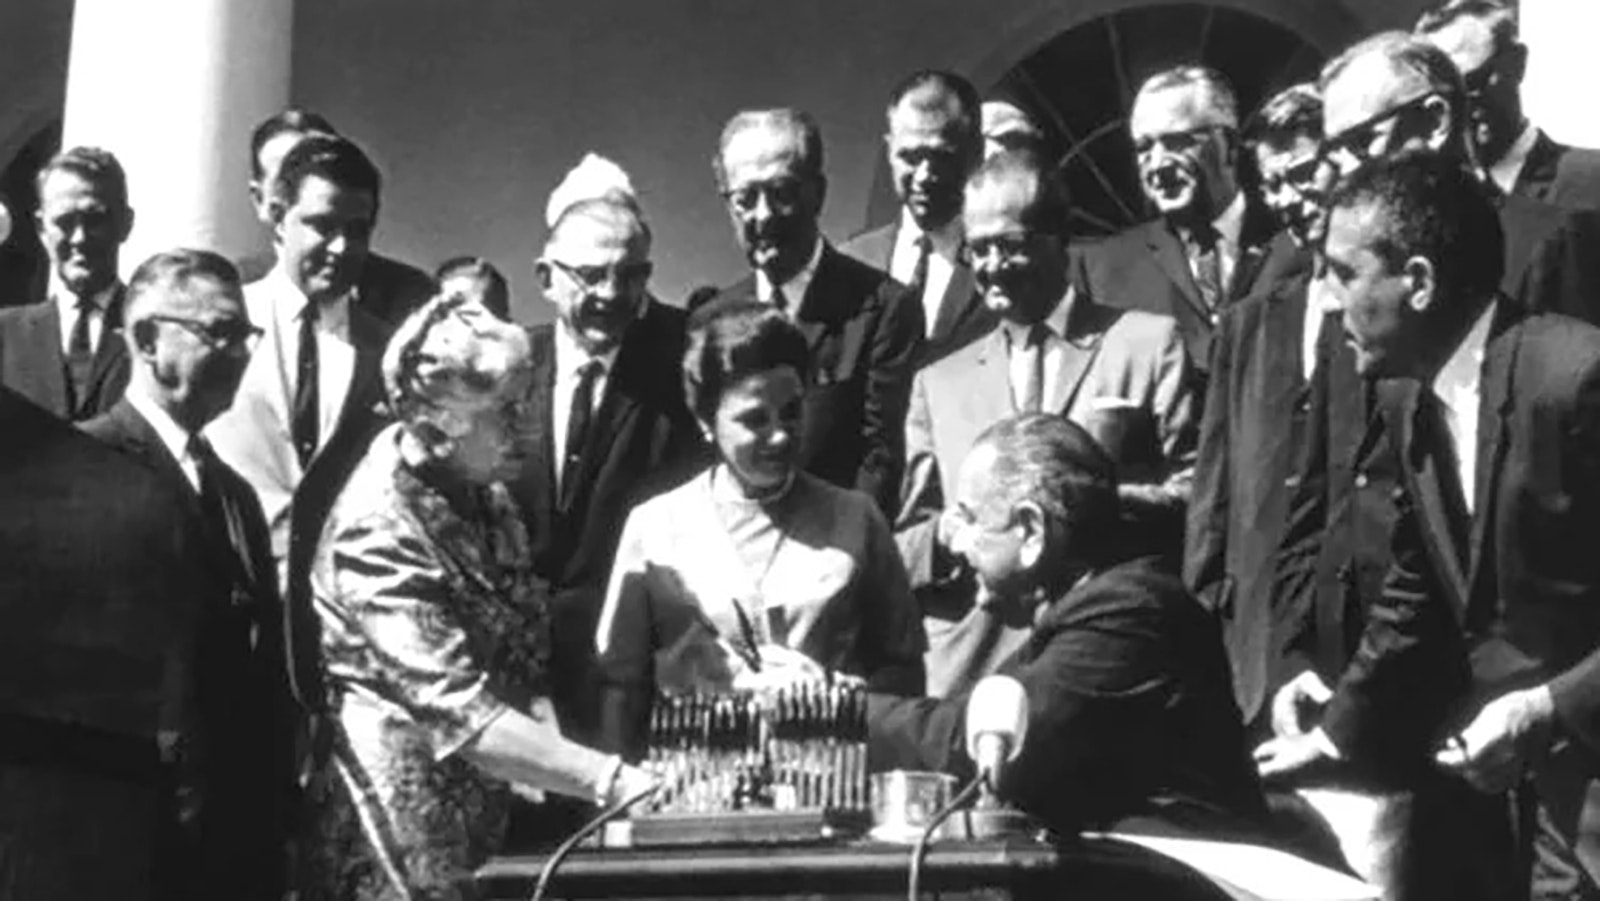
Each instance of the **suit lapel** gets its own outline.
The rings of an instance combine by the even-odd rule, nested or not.
[[[975,281],[971,269],[956,261],[939,305],[936,318],[930,333],[930,342],[937,342],[946,340],[971,317],[980,313],[981,299],[977,296]]]
[[[549,534],[549,518],[556,508],[556,499],[553,494],[557,448],[554,432],[554,396],[556,381],[556,367],[553,330],[558,324],[530,330],[530,339],[533,376],[529,401],[533,406],[532,417],[539,430],[538,440],[534,444],[533,454],[519,482],[521,489],[519,500],[525,507],[525,515],[538,517],[538,528],[529,530],[538,535]]]
[[[387,330],[381,321],[352,304],[349,308],[349,324],[351,340],[355,351],[355,361],[350,384],[334,432],[345,430],[347,423],[358,420],[375,409],[382,402],[383,392],[381,385],[381,359],[387,340]],[[324,449],[332,443],[332,438],[324,442]]]
[[[962,421],[986,424],[1012,416],[1016,411],[1009,378],[1006,338],[1001,328],[996,327],[980,342],[976,358],[978,368],[970,389],[959,393],[959,402],[963,409]]]
[[[629,330],[629,336],[619,350],[611,372],[606,381],[605,393],[585,437],[577,468],[564,474],[562,481],[562,510],[568,514],[581,506],[604,464],[607,450],[615,445],[617,436],[625,431],[638,410],[638,364],[641,355],[636,337],[644,320],[639,320]]]
[[[1423,388],[1419,382],[1404,383],[1400,409],[1400,422],[1391,424],[1400,427],[1415,507],[1425,540],[1430,546],[1431,556],[1445,583],[1445,587],[1454,594],[1457,612],[1464,612],[1468,595],[1466,576],[1461,563],[1465,558],[1460,547],[1438,467],[1440,458],[1430,448],[1422,446],[1416,427]]]
[[[1179,290],[1183,297],[1202,321],[1209,321],[1210,312],[1200,295],[1189,266],[1188,260],[1181,243],[1163,221],[1158,219],[1146,225],[1146,237],[1147,245],[1156,263]]]
[[[125,288],[119,283],[105,312],[100,339],[91,366],[84,397],[76,399],[81,411],[93,411],[100,402],[100,398],[119,363],[127,353],[126,345],[122,337],[122,312]]]
[[[1480,385],[1480,403],[1477,430],[1477,452],[1473,487],[1474,511],[1469,546],[1469,579],[1467,586],[1476,596],[1484,555],[1484,546],[1489,526],[1494,518],[1494,501],[1503,462],[1508,415],[1511,409],[1512,383],[1521,340],[1496,341],[1515,318],[1509,302],[1503,299],[1499,303],[1491,330]]]
[[[1512,193],[1522,194],[1543,200],[1548,196],[1550,186],[1557,174],[1562,149],[1541,129],[1518,174]]]
[[[71,404],[74,400],[69,389],[65,369],[65,359],[61,351],[62,329],[58,306],[52,301],[46,301],[31,306],[21,321],[22,331],[18,345],[32,362],[21,368],[30,374],[40,388],[39,396],[45,401],[44,405],[68,419],[72,418]]]
[[[820,371],[819,349],[828,331],[828,324],[834,318],[828,305],[834,294],[827,289],[835,273],[834,250],[825,243],[814,274],[806,289],[804,297],[800,299],[794,309],[792,319],[805,336],[813,363],[814,371]]]
[[[1119,314],[1109,308],[1092,304],[1077,296],[1077,292],[1069,288],[1069,297],[1064,301],[1070,304],[1067,333],[1064,337],[1066,345],[1052,395],[1056,401],[1055,408],[1064,412],[1072,409],[1078,392],[1100,349],[1104,334]]]

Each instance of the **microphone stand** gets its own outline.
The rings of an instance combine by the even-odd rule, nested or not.
[[[970,802],[975,794],[986,786],[986,781],[981,774],[975,777],[930,818],[913,848],[909,866],[908,893],[908,901],[919,901],[921,868],[926,855],[927,847],[934,833],[962,806]]]
[[[660,788],[659,782],[641,790],[607,808],[566,839],[551,854],[541,871],[530,901],[543,901],[549,886],[559,866],[581,842],[595,833],[605,825],[628,811],[642,801],[654,795]]]
[[[980,774],[979,781],[982,791],[974,807],[966,813],[969,839],[998,839],[1035,836],[1043,830],[1042,824],[1028,814],[1001,801],[995,792],[992,782],[997,781],[993,772]]]

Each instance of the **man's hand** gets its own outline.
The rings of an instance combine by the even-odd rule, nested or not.
[[[1320,761],[1338,759],[1337,750],[1320,728],[1303,734],[1274,738],[1264,743],[1255,750],[1254,755],[1260,777],[1268,779],[1290,776]]]
[[[803,683],[824,681],[828,675],[822,666],[801,652],[780,645],[766,644],[759,647],[760,670],[745,665],[734,676],[733,685],[736,689],[768,692]]]
[[[1461,776],[1480,791],[1492,794],[1503,792],[1513,786],[1535,756],[1548,747],[1554,708],[1549,688],[1542,685],[1535,688],[1507,693],[1485,705],[1467,727],[1447,740],[1436,753],[1435,760],[1442,767]]]
[[[1279,689],[1272,699],[1271,720],[1274,737],[1284,738],[1301,736],[1307,732],[1311,715],[1320,710],[1332,698],[1332,691],[1315,672],[1306,669]]]

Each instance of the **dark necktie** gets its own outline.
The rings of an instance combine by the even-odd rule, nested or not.
[[[308,302],[300,315],[295,387],[292,405],[291,434],[297,456],[302,467],[307,467],[319,444],[319,363],[316,336],[319,311],[317,305]]]
[[[572,496],[573,486],[578,480],[578,469],[593,416],[596,383],[605,370],[601,361],[592,359],[579,368],[577,384],[573,392],[565,439],[565,449],[561,483],[564,508],[568,505]]]
[[[79,298],[75,306],[76,315],[69,339],[67,358],[67,365],[72,397],[71,405],[75,410],[82,405],[89,390],[89,383],[94,357],[94,350],[90,338],[90,322],[95,308],[91,298]]]
[[[1218,242],[1219,235],[1213,226],[1207,223],[1189,230],[1184,236],[1185,249],[1196,286],[1206,307],[1215,312],[1224,298]]]
[[[908,284],[914,297],[920,302],[925,292],[928,275],[931,249],[931,241],[927,234],[920,234],[915,241],[918,255]]]
[[[199,478],[199,496],[202,513],[209,532],[231,542],[231,532],[224,495],[218,476],[220,462],[206,439],[198,434],[189,438],[188,452],[196,467]]]
[[[770,302],[773,307],[780,312],[788,314],[788,300],[780,286],[774,284],[771,289]]]
[[[1048,328],[1042,324],[1036,324],[1030,328],[1025,340],[1024,351],[1029,355],[1019,412],[1038,412],[1043,408],[1045,339],[1048,334]]]

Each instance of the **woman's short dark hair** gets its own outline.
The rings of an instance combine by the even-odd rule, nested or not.
[[[492,264],[480,257],[468,255],[461,255],[449,259],[439,265],[434,274],[435,288],[442,288],[444,282],[453,278],[468,278],[477,282],[482,291],[481,302],[501,320],[510,320],[510,295],[508,282],[502,273]]]
[[[784,314],[768,305],[752,301],[738,301],[705,306],[692,317],[683,367],[685,397],[691,410],[698,419],[708,422],[714,418],[724,392],[731,386],[752,375],[787,366],[793,367],[803,380],[809,379],[809,351],[803,334]]]

